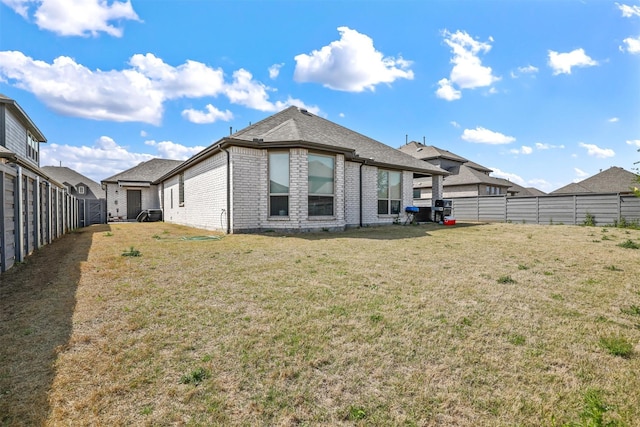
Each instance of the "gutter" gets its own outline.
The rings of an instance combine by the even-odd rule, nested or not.
[[[227,203],[227,207],[226,211],[227,217],[227,227],[226,234],[231,234],[231,223],[230,225],[231,217],[231,212],[230,214],[231,206],[231,184],[230,177],[231,179],[230,164],[230,154],[228,150],[220,145],[220,150],[226,153],[227,167],[227,195],[226,199]]]

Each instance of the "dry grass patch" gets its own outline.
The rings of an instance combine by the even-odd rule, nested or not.
[[[621,241],[640,239],[637,230],[594,243],[593,228],[500,224],[445,227],[434,225],[351,230],[345,233],[234,235],[208,240],[210,232],[160,223],[113,224],[107,230],[79,235],[89,249],[85,260],[76,260],[75,306],[61,314],[67,337],[51,358],[37,395],[46,405],[31,405],[30,395],[20,390],[22,365],[17,364],[24,347],[1,355],[9,367],[2,370],[0,406],[4,424],[20,424],[23,419],[43,420],[50,425],[432,425],[491,426],[588,425],[589,421],[631,426],[640,416],[640,356],[640,319],[635,310],[640,304],[638,252],[617,246]],[[4,297],[41,305],[47,303],[6,283],[30,272],[28,267],[2,277]],[[18,312],[1,325],[2,338],[22,342],[15,332],[29,327]],[[634,347],[621,357],[606,347],[612,336]],[[137,250],[139,256],[121,256]]]

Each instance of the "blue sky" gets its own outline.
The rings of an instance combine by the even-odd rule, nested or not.
[[[84,0],[0,0],[0,92],[16,100],[49,140],[42,145],[41,165],[65,165],[98,181],[154,157],[185,159],[226,135],[294,104],[396,148],[413,140],[446,149],[495,170],[493,175],[548,192],[612,166],[633,170],[640,146],[640,1],[390,1],[342,1]]]

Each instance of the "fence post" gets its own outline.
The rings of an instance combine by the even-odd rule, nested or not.
[[[540,217],[539,206],[539,202],[540,196],[536,196],[535,198],[536,202],[536,222],[539,226],[540,222]]]
[[[33,217],[34,225],[34,248],[37,249],[40,247],[40,237],[41,233],[40,214],[40,176],[36,175],[34,182],[34,207],[33,205],[34,213],[34,219]]]
[[[617,196],[617,213],[618,221],[619,223],[622,219],[622,215],[621,208],[622,197],[620,193],[618,193]]]
[[[4,170],[0,170],[0,237],[0,272],[4,272],[6,269],[6,242],[5,219],[5,196],[6,198],[5,189],[5,179],[6,179]]]
[[[22,262],[24,259],[23,240],[24,238],[24,226],[23,211],[25,207],[23,204],[23,180],[22,167],[17,165],[17,174],[14,187],[14,216],[15,226],[14,233],[16,262]]]

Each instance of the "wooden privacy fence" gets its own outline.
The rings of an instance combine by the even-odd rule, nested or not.
[[[452,214],[457,220],[546,224],[557,224],[582,225],[589,217],[595,225],[613,225],[622,221],[640,223],[640,199],[631,195],[622,195],[618,193],[603,193],[599,194],[554,195],[524,197],[492,196],[452,198]]]
[[[0,272],[3,272],[12,267],[15,262],[22,262],[27,255],[71,230],[79,227],[79,217],[78,200],[67,193],[66,189],[55,184],[43,177],[19,166],[15,167],[0,163],[0,193],[2,197],[0,207]]]

